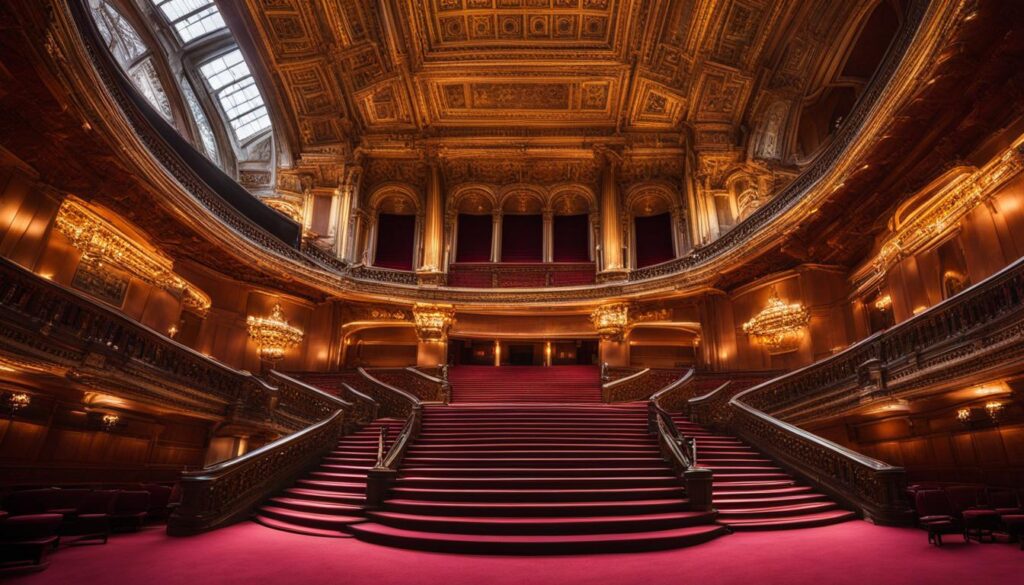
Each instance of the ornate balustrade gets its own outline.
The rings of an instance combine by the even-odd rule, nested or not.
[[[56,373],[65,372],[78,383],[117,389],[139,400],[210,416],[263,425],[269,420],[276,389],[248,372],[235,370],[172,340],[87,297],[42,278],[5,259],[0,260],[0,348],[21,360],[33,361]]]
[[[184,473],[181,479],[182,501],[168,521],[168,534],[175,536],[190,535],[220,527],[248,517],[255,506],[269,494],[284,488],[298,476],[316,464],[325,453],[334,447],[344,430],[346,417],[344,410],[338,410],[327,418],[303,430],[273,442],[242,456],[198,471]]]
[[[623,402],[641,400],[646,400],[653,394],[679,378],[682,373],[680,370],[646,368],[630,375],[613,380],[602,385],[602,400],[607,403],[612,402]]]
[[[297,428],[304,428],[312,422],[324,420],[338,410],[344,410],[348,415],[346,421],[348,425],[347,430],[361,422],[356,413],[356,404],[330,394],[301,381],[276,371],[271,371],[268,377],[278,388],[274,411],[277,417],[289,420]]]
[[[455,287],[486,288],[576,286],[594,284],[596,275],[596,265],[592,263],[457,263],[451,265],[448,277],[448,286]]]
[[[602,366],[602,382],[611,382],[637,373],[643,370],[645,368],[635,367],[622,367]]]
[[[737,393],[723,405],[729,393],[721,392],[691,402],[691,416],[701,423],[723,425],[863,513],[865,517],[879,522],[894,523],[906,521],[909,507],[904,496],[905,475],[902,469],[860,454],[801,429],[780,417],[805,420],[839,414],[866,404],[913,395],[937,384],[992,375],[1009,368],[1016,368],[1024,354],[1024,258],[956,296],[824,360]]]
[[[424,372],[417,368],[411,367],[407,368],[376,368],[369,370],[375,378],[385,383],[403,390],[415,396],[423,402],[435,402],[446,403],[450,401],[451,388],[449,383],[442,379]]]

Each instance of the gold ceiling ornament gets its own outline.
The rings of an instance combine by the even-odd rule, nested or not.
[[[616,303],[597,307],[591,314],[591,320],[600,337],[605,340],[612,341],[621,341],[629,324],[629,314],[630,306],[626,303]]]
[[[279,303],[275,303],[269,317],[262,317],[248,316],[247,323],[249,336],[257,343],[259,355],[262,360],[272,363],[279,361],[283,358],[287,350],[301,343],[304,335],[302,330],[289,324],[284,315]]]
[[[455,308],[449,305],[416,304],[412,310],[417,337],[421,341],[446,341],[451,326],[455,321]]]
[[[62,203],[55,220],[55,227],[82,255],[81,261],[101,270],[108,264],[118,267],[149,284],[169,291],[181,297],[183,304],[200,315],[205,316],[211,305],[211,300],[205,293],[173,272],[172,261],[161,254],[138,244],[76,198],[70,196]]]
[[[742,325],[743,330],[746,334],[765,346],[771,354],[782,353],[796,350],[810,319],[809,311],[800,303],[787,304],[780,299],[774,286],[771,295],[765,308],[751,319]]]

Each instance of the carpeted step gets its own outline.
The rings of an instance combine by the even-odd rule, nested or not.
[[[362,506],[354,504],[332,502],[309,498],[279,496],[269,499],[265,505],[280,508],[312,513],[357,516],[361,516],[364,514]]]
[[[361,494],[356,494],[317,489],[297,487],[289,488],[282,492],[285,496],[294,498],[329,502],[359,506],[365,505],[365,493]]]
[[[614,500],[598,500],[575,502],[504,502],[482,501],[429,501],[405,499],[388,499],[385,504],[386,510],[414,514],[438,514],[452,516],[585,516],[605,514],[647,514],[682,511],[688,509],[688,501],[681,498],[668,498],[664,499],[618,501]]]
[[[368,513],[368,518],[381,524],[412,530],[465,534],[494,535],[502,534],[518,535],[594,534],[604,532],[646,532],[713,523],[715,512],[668,512],[649,514],[565,517],[449,516],[424,515],[385,511]]]
[[[502,502],[548,502],[559,501],[564,502],[602,500],[615,500],[676,498],[684,496],[682,487],[600,488],[550,489],[539,488],[493,489],[420,488],[405,487],[399,482],[398,486],[391,490],[394,497],[421,500],[436,500],[459,501],[472,500]]]
[[[339,538],[349,536],[346,532],[330,529],[318,529],[299,524],[295,524],[260,514],[256,514],[253,518],[255,521],[268,527],[284,531],[313,536]]]
[[[759,519],[786,517],[791,517],[835,510],[839,506],[833,501],[824,501],[760,507],[724,509],[720,509],[720,520],[724,522],[736,520]]]
[[[726,533],[725,527],[713,524],[651,532],[609,533],[574,535],[517,536],[513,535],[469,535],[407,530],[370,522],[351,526],[354,535],[365,541],[420,550],[482,554],[509,554],[532,555],[571,554],[606,552],[633,552],[682,547],[703,543]]]
[[[578,468],[538,467],[447,467],[407,464],[402,466],[401,474],[420,477],[448,477],[456,475],[466,477],[527,477],[542,476],[554,478],[561,477],[614,477],[631,476],[651,474],[656,475],[672,474],[662,466],[634,467],[582,467]]]
[[[489,460],[478,458],[452,459],[440,456],[430,457],[421,456],[415,457],[408,457],[404,460],[403,468],[419,466],[432,465],[451,467],[515,467],[520,466],[543,467],[590,467],[594,466],[609,467],[628,467],[659,462],[664,466],[664,461],[659,457],[631,457],[625,456],[603,457],[597,457],[592,456],[566,457],[511,457]]]
[[[734,530],[776,530],[802,528],[817,527],[848,521],[856,518],[856,514],[850,511],[842,510],[833,510],[821,513],[772,518],[749,519],[739,520],[720,520],[724,524]]]
[[[721,510],[738,509],[742,510],[763,508],[777,506],[782,507],[797,504],[816,502],[829,501],[826,495],[810,491],[810,488],[805,488],[809,491],[803,493],[781,494],[773,494],[769,492],[757,492],[758,496],[749,496],[737,498],[724,497],[719,495],[713,495],[715,507]]]
[[[333,530],[344,531],[352,523],[365,521],[364,517],[309,512],[271,506],[262,506],[259,510],[259,516],[273,518],[293,525],[325,530]]]
[[[659,476],[563,477],[520,477],[514,476],[492,477],[464,477],[460,476],[430,477],[406,475],[401,478],[401,486],[413,488],[461,488],[468,489],[537,488],[558,489],[562,490],[625,487],[643,488],[648,487],[680,487],[682,482],[672,474],[667,472]]]

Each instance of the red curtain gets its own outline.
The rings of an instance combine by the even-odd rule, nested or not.
[[[403,270],[412,270],[415,232],[415,215],[378,214],[376,251],[374,262],[374,266]]]
[[[660,263],[673,259],[674,255],[672,237],[672,222],[670,212],[647,217],[636,217],[634,225],[635,229],[636,253],[637,266],[642,267]]]
[[[493,219],[491,215],[481,215],[459,214],[457,228],[457,241],[455,262],[486,262],[490,261],[492,238]]]
[[[502,245],[501,262],[542,262],[543,235],[542,215],[508,215],[503,216],[502,233]]]
[[[558,262],[589,262],[589,218],[587,214],[554,216],[553,231],[553,261]]]

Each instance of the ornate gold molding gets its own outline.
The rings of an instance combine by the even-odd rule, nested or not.
[[[173,261],[154,250],[143,247],[73,196],[69,196],[62,203],[54,223],[57,230],[76,248],[82,253],[81,261],[98,270],[104,270],[104,264],[111,264],[123,269],[146,283],[169,291],[181,297],[183,304],[204,317],[211,305],[210,296],[173,272]]]

